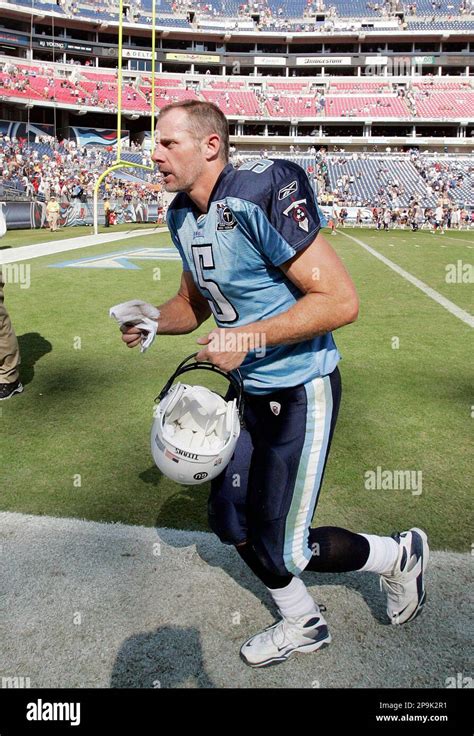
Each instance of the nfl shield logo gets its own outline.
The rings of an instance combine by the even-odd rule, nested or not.
[[[223,230],[225,231],[234,229],[238,225],[231,210],[228,206],[221,203],[222,204],[217,204],[217,230]]]
[[[281,408],[281,404],[280,404],[277,402],[271,401],[270,403],[270,407],[273,414],[277,416],[279,415]]]

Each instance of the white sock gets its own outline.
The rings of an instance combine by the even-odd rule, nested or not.
[[[297,577],[293,577],[291,581],[286,587],[278,589],[268,589],[280,611],[285,618],[290,617],[299,617],[314,613],[319,610],[317,605],[309,593],[305,585],[301,579]]]
[[[393,538],[374,535],[359,534],[368,540],[370,548],[369,555],[366,564],[358,571],[368,571],[380,574],[390,574],[393,570],[398,558],[399,550],[399,545]]]

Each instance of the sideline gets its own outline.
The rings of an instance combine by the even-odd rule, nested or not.
[[[87,247],[115,242],[144,235],[153,235],[163,232],[169,232],[168,227],[163,226],[158,228],[128,231],[117,233],[104,233],[97,235],[83,236],[75,238],[60,240],[8,249],[4,251],[0,251],[0,265],[33,259],[48,255],[70,251]]]
[[[311,595],[326,606],[328,623],[333,635],[332,645],[313,654],[297,654],[279,668],[251,669],[239,660],[239,649],[244,640],[275,621],[275,608],[261,583],[246,568],[234,549],[207,533],[1,512],[0,537],[2,544],[2,645],[0,649],[0,673],[6,681],[25,676],[31,688],[322,688],[438,688],[453,687],[460,673],[469,673],[470,629],[469,589],[472,567],[471,553],[432,552],[427,573],[428,602],[421,617],[402,627],[387,624],[384,597],[379,588],[378,576],[371,573],[302,573]]]

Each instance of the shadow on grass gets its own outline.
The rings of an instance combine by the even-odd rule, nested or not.
[[[34,369],[35,365],[43,356],[52,351],[53,347],[52,344],[38,333],[32,332],[18,336],[18,341],[20,350],[21,360],[20,370],[22,383],[26,385],[32,381],[34,376]]]
[[[195,486],[183,486],[163,503],[155,523],[158,536],[166,544],[176,549],[194,546],[199,557],[212,567],[219,567],[239,585],[260,599],[273,616],[277,619],[279,614],[273,599],[263,584],[243,562],[232,545],[224,544],[220,546],[215,544],[217,538],[202,532],[209,529],[207,521],[207,500],[209,493],[209,483]],[[317,573],[303,572],[304,582],[310,586],[343,586],[354,590],[363,597],[374,618],[381,624],[389,624],[385,612],[385,596],[379,591],[379,575],[353,572],[337,573]],[[141,473],[140,478],[144,481],[159,487],[163,480],[163,476],[155,466]],[[315,595],[316,602],[326,607],[324,596]],[[192,531],[201,533],[193,536]]]
[[[198,688],[216,688],[214,684],[207,674],[204,665],[200,635],[196,629],[170,626],[163,626],[154,631],[135,635],[125,640],[118,653],[112,670],[110,688],[175,688],[186,685],[191,677]]]
[[[194,486],[177,486],[178,490],[166,499],[162,504],[155,523],[156,527],[183,529],[194,531],[208,530],[207,519],[207,500],[209,493],[209,484],[202,484]],[[141,481],[156,487],[159,491],[163,489],[163,482],[169,483],[155,465],[139,474]]]

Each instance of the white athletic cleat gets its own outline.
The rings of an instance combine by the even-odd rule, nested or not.
[[[298,618],[284,618],[247,640],[241,647],[240,656],[247,665],[254,667],[265,667],[282,663],[294,652],[310,653],[328,645],[331,641],[331,636],[328,630],[326,622],[320,611],[316,609],[314,613]]]
[[[426,601],[426,596],[424,580],[424,575],[429,557],[429,549],[426,532],[417,528],[413,528],[408,531],[392,535],[399,545],[399,555],[393,571],[390,575],[380,575],[381,589],[387,593],[387,613],[392,624],[397,625],[411,621],[420,613]]]

